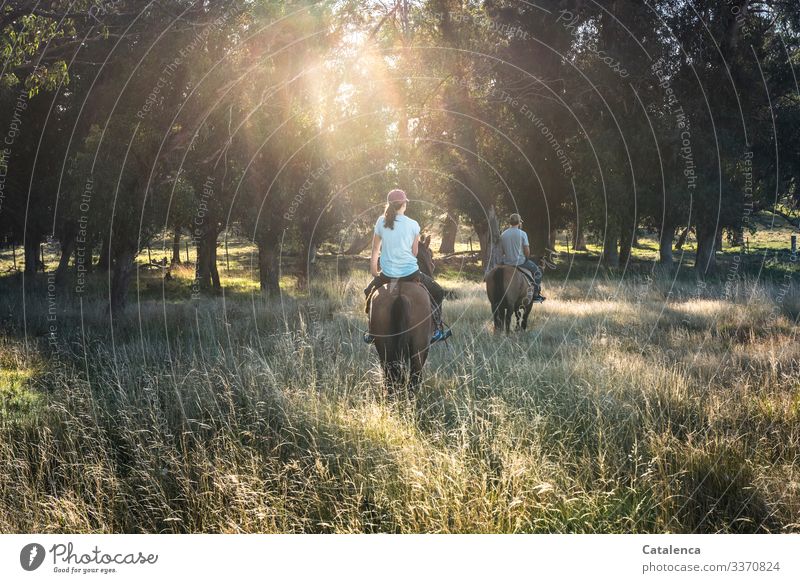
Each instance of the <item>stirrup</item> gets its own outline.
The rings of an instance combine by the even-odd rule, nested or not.
[[[441,330],[443,329],[436,329],[433,334],[430,342],[431,344],[448,339],[453,335],[450,329]]]

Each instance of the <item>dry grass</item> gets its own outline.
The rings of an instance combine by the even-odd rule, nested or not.
[[[374,353],[359,340],[364,322],[360,298],[363,275],[355,271],[353,279],[319,284],[304,298],[266,301],[247,292],[185,304],[146,296],[111,333],[101,300],[80,305],[75,298],[59,298],[55,353],[49,341],[46,297],[30,293],[24,325],[18,297],[7,280],[0,304],[3,382],[0,421],[0,532],[800,532],[800,349],[797,342],[797,288],[781,296],[779,285],[742,281],[725,300],[723,286],[661,281],[572,280],[548,289],[549,300],[534,312],[531,331],[502,338],[491,335],[487,302],[480,284],[453,280],[443,282],[455,295],[445,308],[456,335],[450,347],[435,346],[424,386],[415,400],[388,400],[381,390]]]

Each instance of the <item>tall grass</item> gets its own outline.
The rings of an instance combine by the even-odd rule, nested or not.
[[[782,294],[779,285],[742,281],[724,298],[722,284],[705,286],[656,280],[619,281],[584,279],[549,288],[548,302],[535,308],[529,332],[497,337],[490,332],[488,304],[480,284],[456,280],[443,282],[452,295],[445,312],[456,333],[449,346],[434,346],[423,386],[415,399],[388,399],[382,390],[375,352],[360,341],[365,319],[357,280],[316,284],[307,297],[270,300],[244,294],[180,303],[153,298],[140,301],[111,330],[103,302],[61,298],[55,319],[49,319],[45,294],[28,293],[24,326],[19,295],[7,280],[0,304],[2,365],[0,432],[0,532],[800,532],[800,349],[797,342],[798,295],[795,287]]]

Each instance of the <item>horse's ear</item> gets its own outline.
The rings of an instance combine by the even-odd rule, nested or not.
[[[423,237],[423,243],[425,247],[429,247],[430,246],[431,236],[430,234],[426,236],[428,237]]]

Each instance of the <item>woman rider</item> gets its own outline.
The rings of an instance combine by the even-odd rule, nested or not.
[[[370,271],[374,278],[365,291],[368,298],[373,290],[391,279],[419,279],[428,291],[433,301],[433,310],[434,332],[431,342],[445,339],[451,335],[450,331],[443,330],[441,313],[444,291],[432,278],[419,271],[416,255],[417,255],[420,236],[420,228],[418,223],[405,215],[408,202],[405,191],[398,189],[388,192],[385,213],[378,218],[375,226],[370,263]],[[374,339],[367,333],[364,338],[369,344]],[[380,251],[380,272],[378,265]]]

